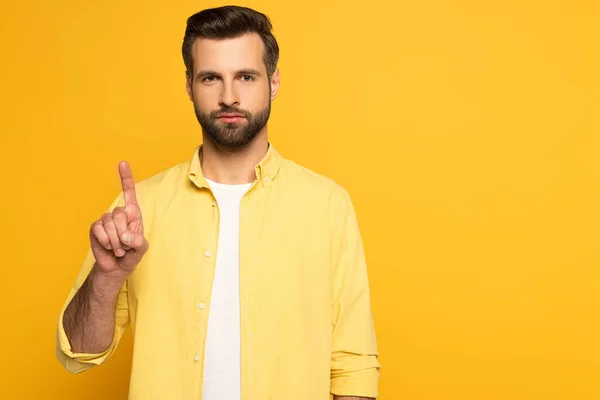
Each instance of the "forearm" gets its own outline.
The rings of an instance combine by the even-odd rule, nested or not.
[[[74,353],[100,353],[104,351],[111,345],[114,336],[115,322],[115,309],[120,289],[126,278],[122,276],[106,276],[98,273],[95,266],[65,310],[63,318],[63,326]]]

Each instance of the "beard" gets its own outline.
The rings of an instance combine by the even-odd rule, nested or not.
[[[223,107],[208,113],[204,113],[199,110],[194,101],[194,108],[197,119],[203,130],[216,144],[229,149],[238,149],[243,147],[250,143],[258,134],[266,124],[269,118],[271,109],[271,102],[269,101],[268,105],[263,109],[254,114],[250,113],[249,111],[231,107]],[[223,122],[218,120],[218,116],[224,113],[234,113],[243,115],[245,118],[245,122],[229,123]]]

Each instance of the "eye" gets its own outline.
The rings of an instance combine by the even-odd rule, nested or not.
[[[211,76],[207,76],[202,79],[203,82],[212,82],[216,80],[218,78],[215,76],[209,75]]]
[[[249,82],[254,80],[254,77],[250,75],[242,75],[242,80],[246,82]]]

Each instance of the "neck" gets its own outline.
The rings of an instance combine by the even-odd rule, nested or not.
[[[226,148],[215,143],[203,134],[203,147],[201,157],[201,162],[202,172],[205,178],[218,183],[227,184],[238,184],[251,183],[256,179],[255,166],[263,159],[267,152],[269,145],[266,130],[265,128],[247,145],[238,149],[232,149]]]

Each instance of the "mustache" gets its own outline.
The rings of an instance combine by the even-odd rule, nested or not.
[[[210,118],[214,119],[218,118],[220,115],[228,113],[233,113],[242,115],[247,119],[249,120],[251,118],[252,114],[248,111],[232,107],[227,107],[216,110],[215,110],[210,113]]]

